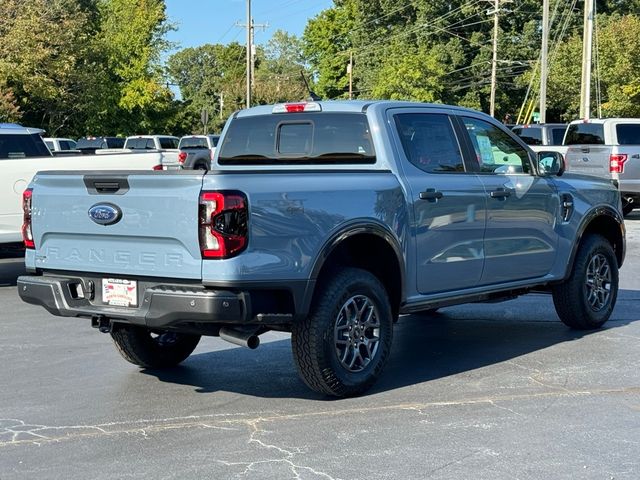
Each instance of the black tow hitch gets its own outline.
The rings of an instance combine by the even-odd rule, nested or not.
[[[100,315],[98,316],[93,316],[91,319],[91,326],[98,329],[102,333],[110,333],[112,330],[112,325],[111,320],[104,316]]]

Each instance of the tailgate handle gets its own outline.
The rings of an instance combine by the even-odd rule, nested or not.
[[[590,153],[590,148],[588,147],[582,147],[581,150],[582,153]]]
[[[119,177],[87,176],[84,177],[84,182],[89,194],[94,195],[103,195],[107,194],[116,195],[124,195],[129,189],[128,179],[125,177],[127,176]]]

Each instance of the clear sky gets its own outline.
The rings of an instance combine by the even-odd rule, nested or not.
[[[179,44],[178,49],[197,46],[209,43],[221,43],[225,44],[235,41],[245,44],[246,30],[236,26],[236,22],[246,24],[246,0],[165,0],[169,20],[177,25],[177,31],[171,32],[167,35],[168,40]],[[265,44],[276,30],[283,30],[298,36],[302,35],[308,19],[315,17],[321,11],[334,5],[332,0],[252,0],[252,14],[255,24],[270,24],[266,31],[256,28],[255,39],[256,44]]]

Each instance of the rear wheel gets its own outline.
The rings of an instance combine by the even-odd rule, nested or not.
[[[207,165],[205,164],[199,164],[194,167],[195,170],[202,170],[207,171],[208,169]]]
[[[174,366],[185,360],[193,351],[199,343],[200,335],[161,331],[152,331],[144,327],[132,326],[122,326],[114,329],[111,333],[112,338],[120,354],[129,362],[145,368],[164,368]]]
[[[295,362],[302,379],[312,389],[321,393],[341,397],[356,395],[368,389],[379,377],[389,355],[392,339],[393,320],[391,308],[387,293],[378,279],[366,270],[350,268],[340,271],[321,287],[314,301],[310,316],[292,326],[292,344]]]
[[[554,287],[553,292],[553,298],[556,311],[563,322],[570,327],[583,330],[599,328],[609,319],[616,302],[619,281],[617,260],[610,244],[605,238],[599,235],[588,235],[583,240],[578,250],[570,277],[563,283]]]

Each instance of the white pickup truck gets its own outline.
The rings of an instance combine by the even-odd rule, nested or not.
[[[58,170],[77,170],[92,171],[132,169],[137,170],[146,170],[161,169],[164,153],[159,151],[128,153],[124,152],[98,155],[75,155],[54,157],[44,143],[41,136],[42,130],[22,127],[15,124],[0,124],[0,245],[22,241],[21,231],[23,218],[22,203],[23,192],[37,171]]]
[[[618,187],[621,195],[624,216],[629,214],[634,208],[640,208],[640,118],[609,118],[605,119],[576,120],[569,123],[562,146],[530,146],[535,151],[558,151],[564,155],[567,171],[611,179]]]
[[[626,216],[635,208],[640,206],[640,119],[634,118],[609,118],[605,119],[580,120],[571,122],[567,130],[563,144],[568,147],[565,158],[568,171],[609,178],[617,184],[621,195],[623,212]]]

